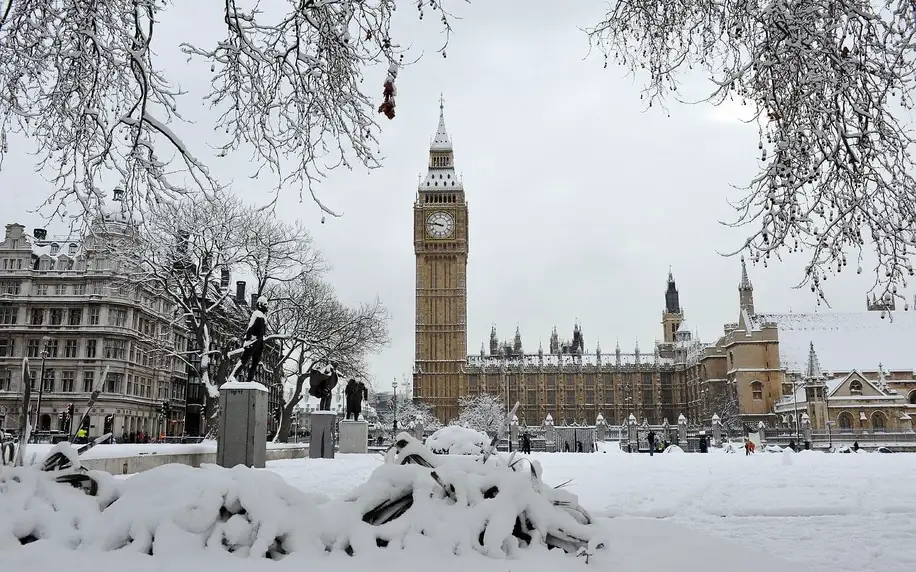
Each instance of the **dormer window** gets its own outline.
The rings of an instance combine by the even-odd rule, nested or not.
[[[857,380],[851,380],[849,387],[850,393],[854,395],[862,395],[862,383]]]
[[[52,243],[50,247],[50,255],[54,255],[58,254],[60,247],[61,246],[57,243]]]
[[[72,256],[76,254],[77,249],[77,245],[74,243],[70,243],[68,247],[68,254]]]

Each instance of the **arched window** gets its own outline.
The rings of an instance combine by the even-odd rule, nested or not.
[[[885,415],[881,411],[877,411],[872,414],[871,419],[871,423],[873,431],[881,432],[885,432],[887,425],[887,419]]]
[[[754,380],[751,384],[752,395],[754,400],[763,400],[763,384],[759,381]]]
[[[852,431],[853,419],[852,415],[847,412],[842,412],[838,417],[838,424],[841,431]]]
[[[862,385],[860,381],[856,380],[852,380],[849,386],[850,392],[851,394],[862,395]]]
[[[908,395],[907,402],[912,405],[916,405],[916,390],[912,390]]]

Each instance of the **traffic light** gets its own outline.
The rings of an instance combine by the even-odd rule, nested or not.
[[[58,414],[58,418],[61,423],[64,419],[64,412],[59,412]]]
[[[104,420],[104,429],[103,433],[107,434],[113,432],[113,415],[107,415]]]
[[[68,403],[66,409],[68,417],[72,417],[74,413],[74,407],[73,403]]]
[[[162,401],[160,405],[160,410],[159,412],[161,417],[168,417],[170,412],[170,405],[168,401]]]
[[[273,413],[273,417],[274,421],[279,422],[281,418],[281,407],[277,406],[274,411]]]

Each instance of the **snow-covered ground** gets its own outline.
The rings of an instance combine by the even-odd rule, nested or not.
[[[916,469],[916,454],[825,454],[821,453],[736,455],[723,453],[693,454],[630,455],[612,454],[536,454],[546,483],[558,484],[571,480],[567,487],[594,514],[608,527],[611,544],[589,563],[561,553],[538,551],[514,561],[492,560],[475,554],[451,558],[421,550],[385,550],[370,558],[328,554],[325,569],[333,572],[435,567],[438,572],[456,572],[473,569],[483,572],[583,572],[599,570],[629,572],[677,569],[681,572],[708,572],[711,568],[748,572],[913,570],[916,563],[912,542],[916,535],[916,489],[911,485]],[[294,555],[279,562],[241,559],[233,555],[196,553],[148,556],[122,551],[103,553],[86,550],[68,551],[38,542],[21,547],[0,549],[0,570],[45,570],[58,567],[73,572],[125,569],[147,572],[172,570],[179,566],[235,572],[301,569],[315,564]],[[381,455],[340,455],[334,460],[290,460],[271,462],[268,468],[297,488],[336,497],[365,482],[372,471],[382,463]]]

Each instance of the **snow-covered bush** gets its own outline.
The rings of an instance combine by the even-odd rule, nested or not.
[[[669,445],[664,451],[664,453],[669,454],[673,454],[684,453],[683,449],[677,445]]]
[[[428,437],[425,442],[426,446],[433,452],[437,454],[468,455],[482,455],[490,440],[489,436],[473,429],[453,425],[441,428]]]
[[[64,470],[48,470],[50,463],[0,469],[0,549],[40,540],[74,549],[127,550],[153,555],[199,551],[225,551],[241,557],[280,559],[294,553],[319,557],[334,550],[352,554],[424,544],[442,549],[446,555],[475,551],[491,557],[508,557],[527,547],[555,548],[581,555],[603,546],[598,530],[572,493],[542,484],[540,464],[494,454],[482,463],[483,457],[434,455],[421,443],[402,433],[386,464],[376,469],[367,482],[337,501],[300,491],[272,472],[236,467],[165,465],[120,481],[106,473],[81,471],[77,455],[65,444],[54,449],[73,464]],[[91,487],[83,487],[90,477]]]
[[[453,424],[490,434],[495,434],[504,423],[507,415],[506,403],[497,396],[485,393],[479,395],[463,397],[459,399],[460,414]]]

